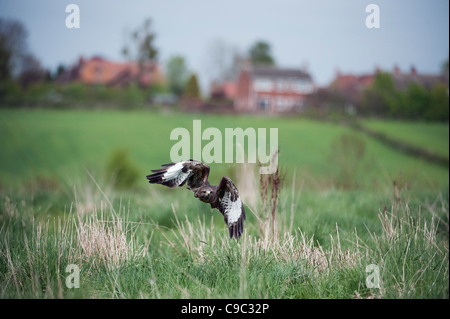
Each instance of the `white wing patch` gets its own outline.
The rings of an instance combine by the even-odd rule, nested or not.
[[[242,203],[239,197],[236,198],[236,201],[233,202],[231,199],[231,193],[227,192],[225,192],[223,197],[222,200],[222,205],[228,221],[228,225],[231,225],[237,222],[238,222],[242,212]]]
[[[185,162],[179,162],[174,165],[168,168],[166,173],[163,175],[162,180],[164,181],[173,180],[175,185],[179,185],[190,175],[191,171],[192,170],[187,170],[187,172],[182,172],[183,167]]]
[[[192,190],[191,188],[198,188],[205,182],[209,173],[209,166],[201,162],[189,160],[181,162],[164,164],[161,169],[151,170],[152,174],[146,176],[150,184],[160,184],[172,188],[183,185],[188,181],[188,188]]]
[[[245,213],[244,206],[239,196],[238,190],[232,181],[225,175],[218,186],[210,186],[207,179],[209,174],[209,166],[199,161],[190,160],[181,162],[164,164],[161,169],[151,170],[152,174],[146,176],[150,184],[160,184],[172,188],[183,185],[187,182],[188,188],[196,193],[204,183],[212,189],[213,194],[209,201],[202,199],[200,200],[210,203],[212,208],[217,208],[223,216],[228,227],[230,238],[234,238],[239,239],[243,233],[244,227],[243,223],[246,218]]]

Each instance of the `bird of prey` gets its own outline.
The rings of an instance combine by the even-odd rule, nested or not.
[[[219,210],[224,217],[225,222],[229,229],[230,238],[234,238],[239,239],[243,231],[243,222],[245,219],[245,210],[239,195],[238,190],[230,178],[225,175],[217,186],[210,185],[208,178],[210,170],[210,166],[200,161],[190,160],[179,162],[166,164],[162,165],[163,169],[151,170],[152,174],[146,176],[150,183],[155,184],[161,184],[171,188],[180,187],[187,183],[187,188],[194,192],[194,196],[203,202],[210,204],[211,208],[215,208]]]

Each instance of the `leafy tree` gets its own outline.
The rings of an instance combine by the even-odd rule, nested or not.
[[[167,63],[166,72],[169,87],[172,93],[180,97],[184,91],[189,75],[188,71],[184,57],[177,55],[171,57]]]
[[[393,116],[399,118],[449,121],[449,104],[448,87],[442,83],[435,85],[431,90],[424,87],[418,83],[410,83],[404,92],[397,89],[392,77],[389,73],[379,73],[375,79],[372,87],[366,90],[363,94],[363,104],[365,113],[381,116]]]
[[[394,81],[390,73],[385,72],[381,72],[379,73],[378,73],[374,81],[373,87],[377,90],[385,92],[391,94],[396,91],[396,89]]]
[[[449,121],[449,101],[448,88],[443,84],[438,84],[434,86],[430,93],[430,104],[428,108],[424,111],[424,117],[428,120]]]
[[[389,114],[396,116],[402,112],[403,103],[402,102],[403,98],[399,91],[397,90],[392,76],[389,73],[381,72],[376,75],[373,85],[363,93],[363,110],[365,113],[383,116]]]
[[[63,64],[59,64],[56,70],[55,77],[56,78],[57,78],[66,71],[66,68]]]
[[[188,98],[200,99],[201,97],[200,90],[196,74],[194,72],[190,77],[186,85],[184,96]]]
[[[254,65],[274,65],[275,61],[273,57],[272,58],[271,48],[270,44],[264,41],[257,41],[256,43],[252,45],[249,51],[249,55],[251,60]]]
[[[415,119],[420,118],[425,112],[429,108],[430,102],[430,93],[424,87],[417,83],[413,83],[408,86],[406,93],[406,99],[404,109],[404,117]]]

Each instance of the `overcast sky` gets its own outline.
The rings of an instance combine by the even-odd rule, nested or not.
[[[153,30],[157,33],[156,45],[160,51],[160,61],[165,62],[171,55],[178,54],[184,55],[191,70],[199,74],[203,87],[207,83],[211,68],[209,55],[211,44],[218,39],[244,53],[259,38],[270,43],[277,64],[284,67],[296,67],[307,66],[316,83],[326,86],[333,78],[336,71],[359,73],[372,72],[377,66],[389,71],[396,65],[407,72],[413,64],[422,73],[437,73],[449,54],[449,0],[319,0],[315,1],[285,0],[130,0],[126,1],[98,0],[0,0],[0,17],[17,19],[24,23],[29,33],[28,40],[29,48],[40,60],[44,66],[54,70],[60,64],[73,64],[81,54],[86,57],[99,55],[118,61],[123,60],[121,50],[125,43],[125,31],[136,28],[149,16],[153,21]],[[67,15],[65,8],[70,3],[76,3],[80,9],[80,29],[67,29],[65,23]],[[373,3],[380,7],[380,29],[366,29],[365,21],[369,13],[365,12],[366,6]]]

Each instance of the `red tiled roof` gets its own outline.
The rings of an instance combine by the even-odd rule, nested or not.
[[[89,84],[122,85],[130,82],[138,78],[141,85],[148,85],[154,82],[160,82],[164,81],[164,77],[160,71],[159,66],[155,63],[150,61],[144,64],[140,75],[140,72],[138,63],[132,62],[123,63],[110,61],[101,57],[96,56],[90,59],[86,59],[80,58],[77,65],[69,69],[70,73],[61,77],[62,80],[67,80],[72,81],[77,80]]]
[[[225,82],[223,85],[223,90],[227,98],[234,99],[236,96],[237,91],[237,87],[236,83],[232,82]]]

